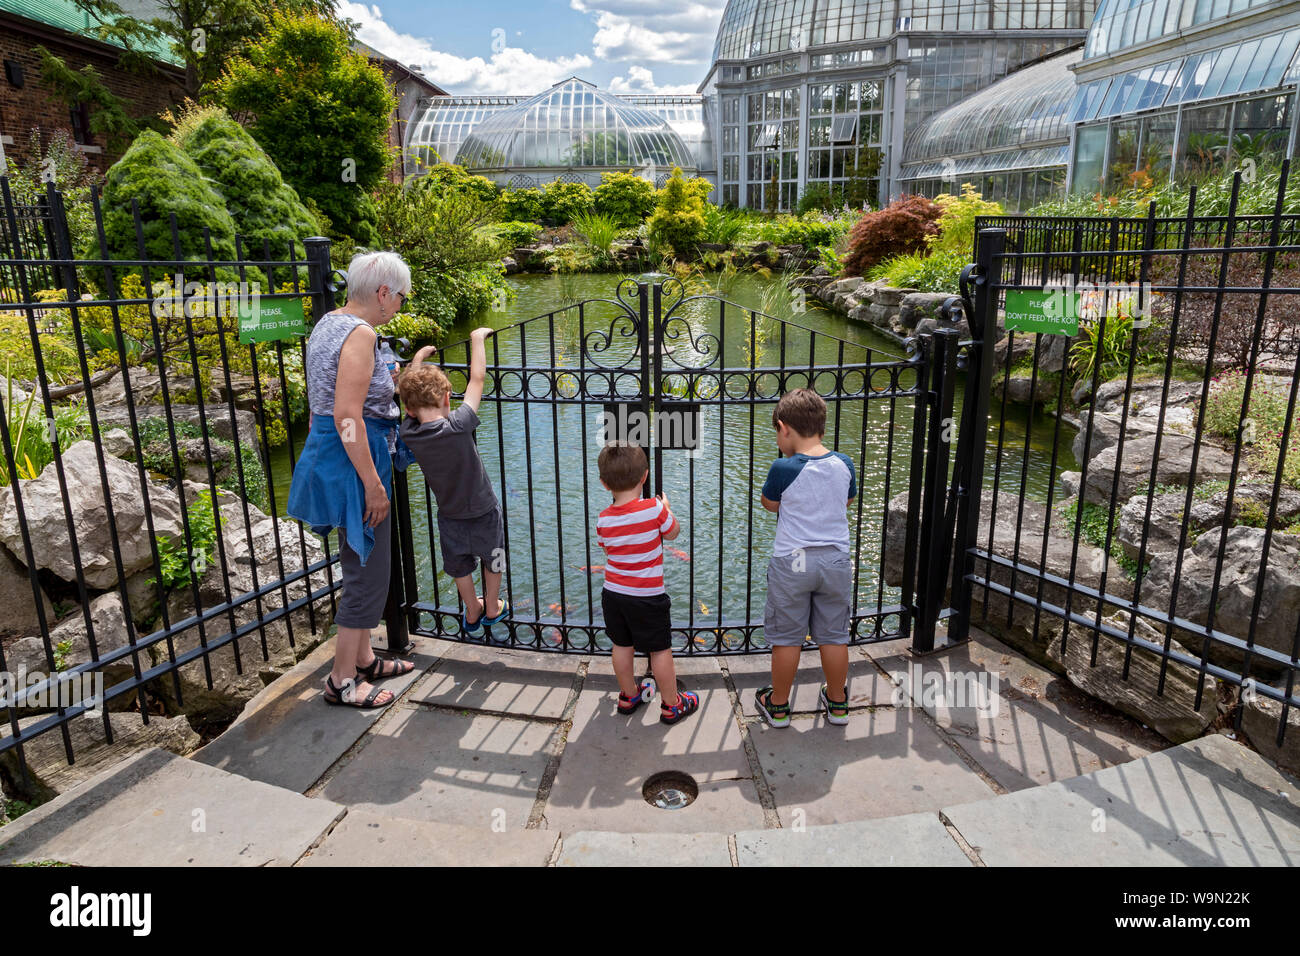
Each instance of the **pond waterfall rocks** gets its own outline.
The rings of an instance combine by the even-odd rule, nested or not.
[[[194,589],[206,610],[324,558],[319,539],[288,519],[275,519],[229,492],[218,491],[220,541],[191,563],[197,585],[176,581],[161,590],[155,585],[149,518],[155,538],[184,542],[179,490],[173,482],[147,479],[147,509],[130,437],[105,426],[102,482],[100,453],[92,441],[79,441],[63,451],[62,464],[88,603],[81,603],[62,492],[54,463],[46,466],[36,478],[19,482],[28,527],[42,530],[31,542],[46,620],[51,623],[48,651],[41,637],[12,487],[0,488],[0,594],[7,612],[1,625],[7,671],[47,676],[52,652],[57,670],[75,668],[129,646],[127,617],[139,635],[195,616]],[[326,596],[260,628],[254,627],[238,640],[239,666],[233,643],[211,653],[180,668],[177,677],[155,681],[147,701],[150,717],[144,724],[134,693],[107,702],[113,742],[108,744],[103,713],[86,714],[68,724],[78,763],[67,766],[60,734],[43,734],[23,746],[34,783],[23,789],[15,750],[0,755],[0,776],[9,792],[40,799],[67,789],[134,750],[157,746],[184,755],[200,746],[200,732],[224,725],[240,713],[247,701],[313,649],[327,635],[332,613]],[[300,580],[184,630],[171,642],[178,657],[309,594],[307,580]],[[208,508],[209,485],[187,480],[182,484],[191,519]],[[100,668],[105,689],[134,671],[129,653]],[[119,581],[104,493],[105,484],[112,507],[125,579]],[[166,644],[160,643],[138,654],[142,671],[166,659]],[[20,727],[39,719],[42,708],[23,709]],[[310,576],[312,592],[329,583],[323,570]]]

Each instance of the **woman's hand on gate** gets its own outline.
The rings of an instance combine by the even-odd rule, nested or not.
[[[373,528],[378,526],[387,518],[390,508],[389,500],[382,481],[376,481],[365,489],[364,518],[366,525]]]

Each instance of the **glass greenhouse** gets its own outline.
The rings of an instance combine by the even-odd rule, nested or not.
[[[1070,116],[1075,96],[1075,80],[1071,68],[1082,59],[1082,49],[1076,49],[1022,69],[926,120],[907,136],[902,164],[902,190],[930,196],[957,191],[963,183],[971,183],[985,198],[1000,201],[1009,210],[1024,209],[1064,191],[1069,156]]]
[[[1095,0],[873,0],[729,0],[716,39],[713,65],[701,88],[718,155],[717,170],[721,201],[739,206],[790,209],[811,189],[833,201],[864,198],[875,204],[901,192],[906,176],[923,176],[924,170],[903,171],[904,162],[941,161],[947,153],[930,156],[904,151],[906,134],[940,111],[987,88],[1024,65],[1080,45],[1094,16]],[[1052,156],[1033,154],[1031,167],[1000,156],[997,161],[1017,170],[1017,191],[1027,169],[1037,191],[1039,170],[1054,167],[1056,180],[1064,167],[1063,142],[1051,142]]]
[[[1104,0],[1075,76],[1078,84],[1069,119],[1076,125],[1070,188],[1079,193],[1112,191],[1123,186],[1157,184],[1170,178],[1197,179],[1230,171],[1249,161],[1258,166],[1296,153],[1297,121],[1296,88],[1300,78],[1300,0],[1261,2],[1246,0],[1150,0],[1137,4]],[[1172,31],[1183,31],[1174,50],[1159,39]]]
[[[598,184],[602,171],[653,170],[656,178],[668,175],[675,166],[692,175],[699,170],[698,159],[663,113],[668,112],[702,146],[704,138],[698,98],[669,97],[653,112],[576,78],[569,78],[540,94],[526,98],[432,98],[413,126],[406,153],[424,162],[453,161],[504,185],[538,185],[558,179]]]

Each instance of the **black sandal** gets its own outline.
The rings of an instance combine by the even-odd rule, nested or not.
[[[390,692],[390,699],[382,703],[376,703],[376,699],[385,691],[377,687],[373,687],[371,693],[362,701],[356,700],[356,681],[350,678],[345,680],[341,688],[333,684],[332,675],[327,678],[327,688],[323,696],[326,703],[333,706],[349,706],[361,709],[375,709],[389,706],[397,697]],[[352,699],[348,699],[348,694],[352,694]]]
[[[368,682],[392,678],[411,673],[415,668],[414,662],[394,659],[392,661],[395,669],[391,672],[383,672],[382,667],[386,660],[376,655],[369,666],[363,667],[357,666],[357,672],[358,676]]]

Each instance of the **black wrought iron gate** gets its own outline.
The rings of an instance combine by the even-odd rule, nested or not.
[[[825,444],[850,456],[857,467],[860,492],[848,513],[855,573],[850,641],[863,644],[910,637],[915,650],[931,650],[945,586],[952,517],[944,514],[958,342],[951,329],[907,343],[907,356],[897,356],[706,294],[693,294],[677,278],[649,277],[619,282],[612,298],[588,300],[499,329],[487,341],[487,384],[480,408],[479,448],[501,501],[506,527],[505,586],[513,604],[510,617],[485,640],[502,647],[580,654],[609,653],[599,603],[602,553],[594,539],[596,517],[610,502],[596,475],[596,454],[611,430],[639,426],[651,469],[646,495],[666,493],[683,527],[681,537],[665,546],[666,586],[673,600],[674,652],[686,655],[763,653],[764,576],[776,521],[758,505],[759,490],[777,451],[769,410],[785,391],[808,386],[823,395],[829,408]],[[436,507],[416,468],[397,479],[394,583],[388,611],[390,647],[402,649],[410,633],[461,641],[461,604],[452,580],[440,571]],[[469,343],[464,341],[440,348],[436,357],[459,395],[469,370]]]

